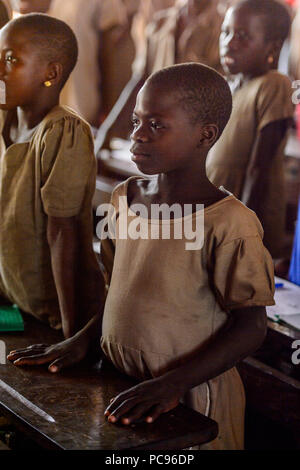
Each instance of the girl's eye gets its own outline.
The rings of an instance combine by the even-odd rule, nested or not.
[[[10,55],[11,56],[6,56],[5,59],[6,62],[11,63],[16,63],[17,61],[18,60],[14,57]]]
[[[133,117],[132,118],[131,120],[134,128],[137,127],[139,123],[137,118]]]
[[[151,121],[153,122],[150,122],[150,127],[155,130],[162,129],[163,127],[164,126],[160,123],[155,121]]]
[[[245,31],[240,31],[236,33],[237,38],[242,39],[244,40],[248,38],[247,33],[246,35]]]
[[[228,36],[229,32],[229,30],[227,29],[223,29],[222,31],[221,29],[221,34],[224,36]]]

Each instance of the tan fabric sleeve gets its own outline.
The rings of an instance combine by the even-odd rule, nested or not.
[[[227,311],[234,309],[243,307],[272,305],[275,303],[273,298],[274,292],[274,276],[272,258],[264,246],[259,235],[243,238],[239,238],[220,246],[216,250],[216,259],[214,271],[214,283],[218,300],[222,307]]]
[[[108,287],[110,283],[113,267],[115,251],[115,247],[113,241],[108,238],[109,239],[102,240],[101,243],[101,251],[100,255],[101,261],[104,269],[104,273],[105,282],[107,286]]]
[[[103,0],[99,2],[100,8],[99,23],[99,27],[103,32],[113,27],[127,24],[127,14],[126,7],[121,0]]]
[[[115,226],[113,222],[114,220],[116,221],[119,215],[119,196],[127,197],[127,191],[128,185],[130,181],[141,177],[134,176],[127,179],[126,181],[119,184],[115,187],[112,193],[110,201],[110,211],[107,215],[107,221],[111,220],[113,225],[109,227],[105,224],[103,225],[102,230],[108,232],[112,235],[112,239],[106,236],[104,238],[101,233],[101,245],[100,256],[102,264],[104,268],[104,275],[107,288],[109,287],[110,282],[113,268],[115,252]]]
[[[267,75],[259,90],[257,100],[257,116],[258,130],[262,130],[266,125],[272,122],[293,117],[294,109],[292,101],[292,88],[289,78],[278,73],[276,73]]]
[[[93,140],[89,127],[79,119],[74,117],[68,116],[52,124],[46,131],[43,138],[41,165],[42,179],[41,196],[44,210],[48,215],[56,217],[71,217],[77,215],[80,211],[84,198],[87,186],[91,179],[95,179],[96,168],[95,159],[93,151]]]

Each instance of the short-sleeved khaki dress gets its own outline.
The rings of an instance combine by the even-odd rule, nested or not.
[[[1,111],[0,118],[1,133],[0,144],[1,159],[0,164],[0,294],[16,304],[24,311],[31,314],[55,327],[59,327],[61,322],[58,300],[51,267],[50,251],[47,241],[47,224],[48,216],[61,217],[77,217],[80,240],[80,252],[78,261],[79,271],[78,287],[82,304],[79,308],[83,312],[87,311],[92,297],[93,284],[98,275],[98,268],[92,247],[92,214],[91,203],[95,188],[96,163],[93,151],[93,142],[89,125],[69,108],[57,106],[48,114],[36,128],[28,142],[13,144],[6,149],[2,133],[5,120],[9,117],[6,112]]]
[[[186,250],[186,237],[175,239],[133,239],[119,235],[121,217],[128,217],[128,229],[131,222],[140,224],[141,233],[153,228],[161,227],[164,221],[143,219],[132,212],[127,205],[127,182],[117,187],[111,199],[116,211],[116,240],[102,240],[102,259],[107,269],[110,281],[105,307],[101,343],[104,352],[117,368],[129,375],[142,379],[158,376],[182,364],[212,341],[214,337],[229,321],[231,309],[243,307],[272,305],[274,288],[272,259],[262,243],[262,228],[256,216],[231,194],[204,210],[204,243],[202,249]],[[238,372],[234,368],[221,375],[190,390],[183,399],[183,403],[215,419],[219,425],[219,436],[207,447],[211,449],[243,449],[244,391]],[[199,211],[182,219],[171,220],[172,225],[201,215]]]
[[[149,75],[164,67],[170,66],[177,63],[190,62],[200,62],[219,70],[221,69],[218,46],[219,38],[223,17],[218,11],[218,1],[212,0],[207,8],[186,25],[179,37],[175,37],[178,35],[178,23],[181,7],[179,4],[156,13],[146,29],[147,47],[140,51],[138,50],[139,56],[135,60],[135,71]]]
[[[231,117],[221,137],[209,152],[207,163],[207,174],[210,180],[217,186],[223,186],[237,197],[241,199],[247,169],[257,136],[264,127],[274,121],[289,119],[293,117],[292,89],[290,79],[274,70],[262,76],[252,79],[235,92],[233,96],[233,109]],[[285,193],[283,160],[286,138],[281,142],[268,173],[264,174],[265,182],[265,189],[264,200],[260,202],[263,209],[261,222],[264,230],[264,243],[274,257],[280,256],[283,239],[285,220]]]

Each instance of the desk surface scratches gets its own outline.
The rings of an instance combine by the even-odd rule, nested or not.
[[[16,397],[0,386],[0,413],[11,418],[18,429],[25,433],[41,446],[48,449],[116,450],[137,449],[157,449],[162,450],[181,449],[212,440],[217,434],[217,423],[181,405],[174,410],[162,416],[152,425],[142,423],[130,426],[112,425],[105,420],[103,413],[111,398],[121,391],[129,387],[133,382],[110,367],[100,370],[98,365],[84,363],[56,374],[50,374],[45,366],[30,368],[18,368],[9,363],[0,365],[0,380],[18,393]],[[30,318],[25,317],[25,333],[11,334],[1,334],[0,339],[6,342],[6,351],[42,342],[51,344],[61,340],[60,334]],[[54,422],[50,419],[45,419],[44,413],[53,418]],[[28,401],[34,405],[33,409],[28,405]],[[25,398],[25,402],[21,400],[20,396]],[[43,412],[38,413],[36,407]]]

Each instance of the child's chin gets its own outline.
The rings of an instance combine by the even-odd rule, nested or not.
[[[242,72],[238,67],[233,64],[229,66],[227,65],[229,64],[222,64],[223,69],[225,73],[225,75],[234,75],[238,74]]]
[[[138,163],[134,162],[139,171],[146,175],[152,175],[160,173],[156,169],[152,168],[146,167],[146,165],[140,164],[136,164]]]

